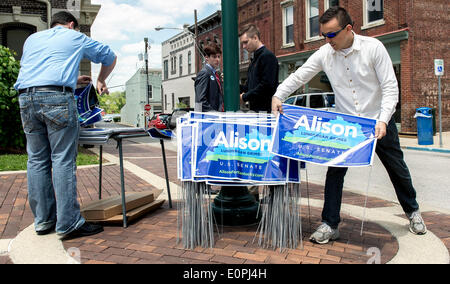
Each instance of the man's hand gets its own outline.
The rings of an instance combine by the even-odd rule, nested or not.
[[[83,75],[78,77],[77,84],[83,85],[88,84],[92,81],[92,80],[90,76]]]
[[[98,80],[97,83],[97,89],[99,93],[99,95],[108,94],[109,94],[109,91],[106,85],[105,81],[102,81]]]
[[[279,113],[283,114],[282,103],[282,101],[277,97],[273,96],[272,99],[272,113],[275,115],[277,115],[279,111]]]
[[[241,93],[240,96],[240,102],[242,105],[246,103],[244,101],[243,98],[244,93]]]
[[[375,138],[377,138],[379,140],[383,138],[387,133],[387,124],[384,122],[378,121],[375,127]]]

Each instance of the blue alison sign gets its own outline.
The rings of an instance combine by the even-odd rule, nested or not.
[[[225,180],[236,180],[266,183],[286,182],[294,180],[298,183],[299,179],[298,174],[291,176],[287,175],[288,171],[288,159],[274,155],[269,152],[269,147],[271,142],[273,129],[269,127],[235,123],[227,123],[207,122],[205,121],[198,124],[197,133],[195,137],[194,153],[195,177],[213,178]],[[295,165],[298,168],[297,162]]]
[[[375,131],[376,120],[359,117],[338,113],[334,113],[311,109],[288,105],[283,105],[284,114],[279,116],[271,147],[271,152],[277,155],[289,158],[328,166],[343,167],[358,167],[371,165],[376,144]]]

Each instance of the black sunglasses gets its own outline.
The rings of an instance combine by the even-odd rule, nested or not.
[[[336,37],[338,33],[345,29],[347,26],[346,24],[346,26],[342,28],[338,31],[334,32],[324,33],[322,31],[322,35],[326,38],[332,38]]]

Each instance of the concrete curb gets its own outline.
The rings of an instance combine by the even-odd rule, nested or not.
[[[450,154],[450,150],[449,149],[433,148],[418,147],[408,146],[402,146],[403,149],[411,150],[424,151],[432,152],[445,153]]]
[[[81,260],[77,260],[71,257],[65,249],[59,236],[55,233],[42,236],[37,235],[34,229],[34,225],[32,224],[21,232],[18,235],[10,244],[8,255],[14,264],[79,264]],[[80,255],[76,248],[71,253],[75,258]]]

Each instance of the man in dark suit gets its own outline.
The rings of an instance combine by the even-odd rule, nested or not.
[[[257,112],[264,111],[270,113],[271,111],[271,102],[273,94],[275,93],[278,86],[278,80],[279,68],[278,61],[274,54],[264,46],[260,39],[260,33],[257,27],[253,23],[243,28],[240,34],[240,41],[244,49],[253,54],[253,58],[248,70],[248,77],[246,85],[241,87],[241,103],[249,102],[250,106],[250,110]]]
[[[204,51],[206,64],[197,75],[195,82],[195,111],[207,112],[210,111],[224,111],[223,88],[223,83],[221,80],[220,76],[216,70],[219,68],[221,60],[221,55],[222,53],[220,49],[216,44],[212,43],[205,47]]]

